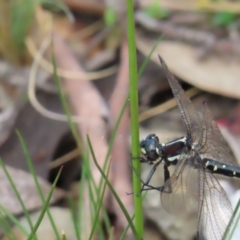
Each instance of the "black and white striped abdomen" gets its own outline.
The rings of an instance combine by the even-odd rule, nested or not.
[[[204,165],[204,167],[211,171],[214,174],[221,174],[230,177],[235,177],[240,178],[240,167],[232,165],[222,163],[215,160],[205,158],[203,159]]]

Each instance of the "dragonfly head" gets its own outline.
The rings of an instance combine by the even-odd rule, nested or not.
[[[140,142],[141,153],[146,157],[149,162],[153,162],[159,159],[162,155],[162,147],[159,141],[159,138],[154,134],[149,134],[145,139]]]

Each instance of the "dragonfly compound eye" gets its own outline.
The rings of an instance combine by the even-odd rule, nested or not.
[[[154,161],[158,159],[162,153],[162,146],[160,145],[158,137],[154,134],[151,134],[147,136],[145,140],[141,141],[140,148],[141,146],[141,151],[149,160]]]

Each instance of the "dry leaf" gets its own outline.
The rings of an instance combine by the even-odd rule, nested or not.
[[[240,98],[240,73],[239,62],[227,62],[216,57],[209,56],[209,58],[203,61],[197,60],[196,56],[196,52],[194,48],[187,45],[183,43],[166,41],[162,41],[158,46],[154,52],[151,58],[153,61],[159,64],[158,53],[164,59],[172,72],[177,76],[195,86],[199,88],[210,92],[227,96],[231,97]],[[137,43],[137,47],[141,52],[147,56],[151,51],[157,39],[150,39],[145,37],[142,35],[136,38]]]

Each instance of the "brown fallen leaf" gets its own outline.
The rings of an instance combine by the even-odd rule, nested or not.
[[[162,54],[161,55],[167,63],[172,72],[185,81],[201,89],[214,93],[236,98],[240,98],[240,70],[238,61],[234,62],[228,62],[224,61],[219,58],[215,57],[210,57],[204,61],[200,61],[196,59],[195,52],[194,48],[187,45],[183,43],[167,41],[162,41],[158,46],[155,51],[151,58],[154,62],[159,63],[158,54]],[[136,38],[138,50],[147,56],[150,52],[156,42],[156,39],[151,39],[139,34],[137,38]]]
[[[106,138],[102,138],[106,130],[106,125],[104,119],[107,115],[107,109],[103,100],[98,91],[91,82],[81,79],[81,81],[73,81],[69,78],[63,80],[63,88],[67,93],[69,97],[68,98],[74,112],[80,119],[77,126],[78,130],[81,135],[83,143],[87,148],[87,142],[86,137],[89,136],[99,165],[103,168],[107,150],[107,145]],[[83,71],[83,70],[79,62],[61,36],[55,32],[54,35],[54,44],[55,56],[59,67],[75,71]],[[91,208],[91,202],[89,198],[88,187],[84,187],[84,199],[82,216],[84,216],[84,221],[81,221],[83,231],[81,231],[81,238],[84,239],[90,234],[92,227],[90,206]],[[92,175],[94,182],[99,184],[102,177],[90,156],[90,166]],[[107,189],[104,196],[103,203],[105,205],[107,194],[109,193]]]

